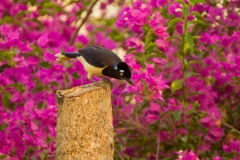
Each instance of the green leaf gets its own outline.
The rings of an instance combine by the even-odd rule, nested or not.
[[[186,40],[188,43],[191,49],[193,48],[194,42],[193,36],[189,33],[187,31],[186,36]]]
[[[185,80],[193,75],[199,75],[197,73],[193,72],[187,72],[184,74],[184,78]]]
[[[191,92],[187,95],[190,96],[194,95],[205,94],[203,92],[199,92],[195,91],[197,92]]]
[[[22,94],[25,90],[25,86],[23,84],[17,83],[12,83],[14,84],[10,84],[6,86],[8,88],[13,87],[17,90],[19,90]]]
[[[137,50],[137,48],[131,48],[127,50],[126,54],[128,53],[132,53],[130,52]]]
[[[51,69],[51,64],[50,64],[47,62],[42,62],[40,63],[41,67],[49,69],[50,67]]]
[[[187,6],[187,4],[182,0],[176,0],[174,1],[183,5],[183,6]]]
[[[50,1],[51,2],[46,2],[43,4],[43,8],[51,8],[56,6],[56,4],[55,3]]]
[[[162,7],[160,11],[161,12],[161,16],[166,19],[170,18],[169,17],[169,15],[167,7]]]
[[[51,82],[51,85],[54,86],[58,87],[59,85],[59,83],[54,81],[55,82]]]
[[[179,121],[180,121],[181,117],[181,111],[174,111],[173,114],[174,120]]]
[[[146,60],[147,59],[154,57],[157,57],[164,58],[164,55],[154,54],[149,54],[146,56]]]
[[[200,17],[203,18],[201,14],[199,12],[193,11],[189,14],[193,15],[198,18]]]
[[[17,15],[14,16],[18,19],[23,16],[24,16],[25,13],[22,9],[21,11],[19,11]]]
[[[8,124],[6,123],[2,123],[0,126],[0,131],[4,131],[8,126]]]
[[[0,24],[9,23],[13,21],[13,17],[9,16],[5,16],[0,20]]]
[[[107,27],[111,26],[115,23],[115,19],[107,19],[105,22],[105,26]]]
[[[190,4],[193,6],[197,3],[205,3],[205,1],[203,0],[190,0]]]
[[[10,95],[8,92],[6,95],[5,93],[2,97],[2,104],[4,107],[8,107],[10,103]]]
[[[168,125],[166,123],[162,123],[164,124],[161,124],[161,128],[163,128],[167,130],[168,129]]]
[[[169,28],[172,27],[176,28],[175,27],[178,22],[183,22],[183,19],[179,18],[175,18],[171,20],[167,23],[167,27]]]
[[[153,51],[152,49],[150,53],[156,53],[156,57],[166,58],[164,57],[166,57],[161,50],[157,49],[153,49]]]
[[[205,63],[199,60],[191,60],[193,61],[189,61],[187,65],[187,67],[190,67],[194,64],[199,64],[204,65]]]
[[[80,77],[77,72],[76,72],[72,74],[73,78],[77,79],[81,78]]]
[[[179,39],[180,41],[180,37],[178,36],[171,36],[164,41],[166,41],[174,39]]]
[[[204,22],[200,20],[193,20],[189,22],[192,23],[196,23],[200,25],[206,25],[205,22]]]
[[[144,61],[142,57],[138,57],[138,55],[136,58],[138,62],[142,64],[143,66],[144,62]]]
[[[186,136],[184,136],[180,138],[184,143],[187,143],[188,139],[188,137]]]
[[[40,15],[42,16],[47,15],[51,15],[53,13],[49,11],[51,10],[44,8],[40,10],[39,11]]]
[[[184,45],[184,53],[187,52],[190,47],[188,42],[185,42]]]
[[[184,6],[186,7],[183,7],[182,13],[183,13],[185,20],[188,16],[189,8],[189,6]]]
[[[182,80],[178,79],[174,81],[173,81],[171,85],[172,94],[174,94],[174,92],[182,88]]]
[[[152,42],[148,44],[145,48],[146,51],[148,51],[156,47],[158,47],[157,44],[156,44]]]
[[[194,39],[198,39],[202,37],[200,36],[193,36]]]
[[[187,22],[186,28],[189,28],[193,26],[194,24],[190,22]]]
[[[176,29],[174,28],[176,28],[176,24],[179,22],[183,22],[183,19],[179,18],[175,18],[171,20],[170,20],[167,25],[167,29],[170,36],[172,36]]]
[[[8,156],[6,156],[2,154],[0,154],[0,159],[3,159],[7,157]]]

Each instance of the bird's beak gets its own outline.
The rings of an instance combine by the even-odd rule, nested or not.
[[[125,79],[127,82],[133,86],[134,86],[132,81],[130,77],[129,79]]]

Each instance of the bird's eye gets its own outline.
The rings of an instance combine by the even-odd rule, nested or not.
[[[123,73],[118,74],[122,77],[123,75]]]

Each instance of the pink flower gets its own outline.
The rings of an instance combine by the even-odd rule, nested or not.
[[[159,119],[159,117],[160,119],[159,114],[161,110],[160,105],[157,103],[152,102],[151,101],[150,106],[151,107],[147,108],[146,113],[146,122],[150,124]]]
[[[160,49],[164,50],[168,47],[169,43],[168,41],[165,41],[161,39],[157,39],[155,42]]]
[[[158,35],[156,36],[162,37],[162,36],[167,30],[167,28],[165,27],[157,27],[159,28],[155,28],[154,31],[155,35]]]
[[[232,140],[231,139],[230,144],[223,144],[222,147],[225,152],[230,153],[232,152],[235,153],[233,152],[238,153],[240,152],[240,141],[238,140]]]
[[[177,17],[183,16],[182,15],[182,8],[180,4],[178,3],[173,3],[172,5],[168,6],[168,10],[169,14],[172,14],[176,16]]]
[[[143,52],[144,50],[145,45],[144,44],[140,39],[136,38],[129,38],[127,41],[127,46],[130,48],[136,48],[139,52]]]
[[[205,127],[209,127],[207,128],[212,127],[217,127],[217,121],[212,118],[208,116],[206,117],[205,117],[200,120],[201,124]]]
[[[88,45],[89,42],[87,38],[85,38],[87,37],[83,35],[79,35],[77,38],[78,42],[79,41],[84,45]]]
[[[166,24],[166,20],[163,18],[159,12],[155,12],[154,14],[153,12],[153,17],[152,18],[149,22],[149,26],[152,28],[157,28],[155,27],[162,26],[164,24]]]
[[[167,3],[167,0],[151,0],[151,3],[154,7],[158,8],[162,6]]]
[[[43,36],[39,37],[37,42],[40,47],[45,47],[50,40],[49,39],[47,34],[44,35],[41,35]]]
[[[181,151],[175,152],[179,155],[178,156],[177,160],[197,160],[198,159],[197,154],[195,154],[191,149],[190,151],[186,150],[185,151]]]
[[[105,48],[110,49],[111,50],[116,48],[116,44],[112,39],[108,38],[107,38],[101,33],[97,33],[95,37],[96,43],[97,45],[102,46]]]
[[[213,160],[221,160],[223,159],[219,156],[215,156],[214,155]]]

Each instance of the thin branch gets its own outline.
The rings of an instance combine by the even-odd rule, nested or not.
[[[134,125],[138,128],[140,128],[146,131],[151,132],[148,130],[149,129],[145,127],[141,124],[132,119],[132,118],[120,109],[117,108],[118,112],[119,113],[120,113],[126,117],[128,119],[125,121],[129,122],[129,123]]]
[[[185,38],[187,30],[187,18],[185,18],[184,21],[183,33],[182,38],[182,52],[183,56],[182,61],[182,88],[183,100],[183,104],[181,118],[181,126],[183,126],[185,114],[186,106],[186,98],[185,83],[185,76],[184,78],[186,69],[185,62],[185,54],[184,45],[186,40]],[[182,132],[181,130],[181,134],[183,134]]]
[[[118,155],[121,160],[124,160],[120,153],[118,151],[117,153]]]
[[[221,126],[228,128],[237,133],[240,135],[240,131],[238,130],[232,126],[226,123],[227,122],[223,122],[222,121]]]
[[[86,15],[84,19],[83,19],[81,23],[74,34],[71,40],[70,41],[70,46],[73,45],[74,42],[77,36],[79,31],[83,25],[85,23],[92,12],[93,7],[95,6],[98,1],[99,0],[95,0],[92,4],[88,10]]]

